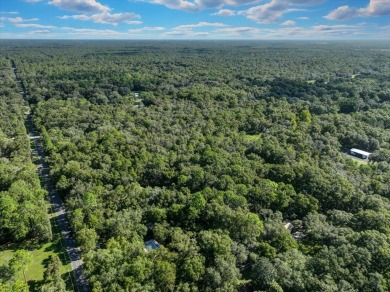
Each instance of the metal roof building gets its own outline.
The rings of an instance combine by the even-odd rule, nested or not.
[[[351,155],[359,157],[365,159],[369,157],[372,153],[367,152],[359,149],[353,148],[350,151],[350,153]]]

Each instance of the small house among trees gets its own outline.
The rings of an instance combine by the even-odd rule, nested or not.
[[[368,159],[369,157],[372,153],[371,153],[361,150],[355,148],[351,148],[353,149],[350,149],[350,155],[363,159]]]
[[[284,228],[290,232],[291,232],[294,227],[293,224],[292,224],[289,222],[287,222],[284,226]]]
[[[149,240],[144,243],[144,248],[145,252],[148,252],[158,249],[160,245],[156,240]]]

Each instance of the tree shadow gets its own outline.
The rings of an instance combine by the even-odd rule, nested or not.
[[[61,238],[56,238],[54,242],[53,240],[53,243],[49,245],[45,248],[45,252],[53,252],[57,254],[61,261],[62,265],[67,265],[71,262],[70,261],[66,252],[66,250],[64,246],[60,244],[62,243]],[[47,261],[50,259],[46,259],[41,263],[45,264],[45,267],[47,267],[47,263],[44,261],[48,260]]]
[[[15,243],[11,243],[10,242],[6,243],[5,243],[1,245],[0,246],[0,251],[9,250],[13,250],[13,252],[16,248],[14,247]]]
[[[46,270],[50,262],[50,257],[47,258],[43,259],[41,263],[42,263],[42,264],[45,268]]]
[[[29,240],[18,242],[7,243],[0,246],[0,251],[8,250],[12,250],[14,252],[21,249],[30,251],[41,248],[44,243],[39,241],[36,239],[29,239]]]
[[[0,266],[0,279],[4,280],[5,281],[9,280],[12,276],[12,273],[9,267],[5,265],[1,265],[3,266]]]
[[[38,292],[42,290],[40,289],[45,282],[43,281],[45,280],[29,280],[27,283],[29,287],[29,291],[36,292]]]
[[[66,285],[67,291],[77,291],[77,288],[75,286],[75,282],[74,277],[71,272],[72,271],[67,270],[66,272],[61,275],[61,278],[65,281]]]

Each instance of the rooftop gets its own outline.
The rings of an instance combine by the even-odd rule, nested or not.
[[[353,147],[350,151],[355,153],[367,156],[371,155],[372,153],[367,152],[359,149],[354,148]]]
[[[150,251],[158,249],[160,245],[156,240],[149,240],[144,243],[144,249],[146,252],[150,252]]]

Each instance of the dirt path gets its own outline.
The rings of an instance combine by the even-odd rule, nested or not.
[[[43,146],[38,132],[34,128],[30,111],[27,115],[27,128],[29,137],[33,142],[33,155],[38,156],[39,168],[39,173],[43,180],[44,188],[48,191],[48,195],[50,202],[52,211],[62,235],[65,248],[71,264],[73,277],[78,291],[81,292],[86,292],[91,290],[86,278],[82,270],[83,263],[81,258],[81,254],[76,241],[73,237],[67,219],[65,206],[61,198],[51,182],[50,177],[49,166],[44,159],[45,155]],[[20,86],[20,93],[24,98],[25,92],[17,72],[17,68],[14,62],[11,60],[16,80]]]

